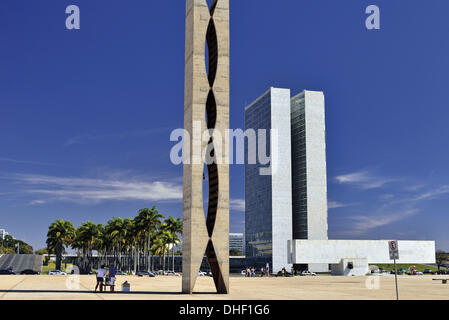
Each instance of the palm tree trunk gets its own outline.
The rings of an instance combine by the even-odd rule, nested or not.
[[[121,242],[119,243],[118,256],[118,261],[119,259],[118,264],[118,265],[121,271]]]
[[[136,249],[133,245],[133,256],[134,262],[133,260],[134,264],[134,274],[136,274],[137,270],[137,258]]]
[[[137,270],[135,271],[140,271],[140,247],[138,244],[137,249]]]
[[[57,270],[61,270],[62,258],[62,245],[63,244],[59,243],[56,248],[56,268]]]
[[[165,244],[163,246],[163,270],[165,273],[165,264],[166,266],[165,262],[166,258],[165,260],[166,251],[165,253],[166,249]]]
[[[175,243],[173,243],[172,250],[172,267],[174,273],[175,271]]]
[[[150,238],[151,233],[149,230],[148,234],[147,245],[147,254],[148,260],[147,265],[148,263],[148,270],[146,271],[151,271],[152,269],[151,263],[150,248],[151,243]]]

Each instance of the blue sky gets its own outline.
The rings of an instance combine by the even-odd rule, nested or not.
[[[170,163],[170,131],[183,126],[184,38],[184,1],[112,0],[49,0],[45,1],[1,0],[0,9],[0,226],[37,248],[44,247],[48,224],[59,218],[72,220],[76,226],[87,219],[101,224],[114,216],[133,217],[139,208],[155,205],[165,215],[182,216],[182,168]],[[244,106],[272,86],[291,88],[294,94],[304,90],[324,90],[326,98],[327,150],[329,214],[329,237],[339,239],[436,239],[438,248],[449,250],[448,226],[449,182],[449,125],[449,46],[447,19],[449,1],[351,0],[347,1],[315,0],[231,0],[231,128],[244,128]],[[244,227],[244,167],[235,164],[231,169],[231,231],[240,232]],[[365,28],[365,8],[371,4],[379,5],[381,12],[381,30],[369,31]],[[65,27],[65,7],[71,4],[79,5],[81,12],[81,29],[69,31]]]

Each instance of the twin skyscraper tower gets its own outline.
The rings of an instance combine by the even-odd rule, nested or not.
[[[260,175],[261,164],[245,164],[245,198],[246,202],[245,227],[246,251],[247,264],[259,267],[269,263],[271,270],[275,272],[292,266],[288,264],[289,258],[288,241],[295,239],[328,240],[327,207],[326,144],[325,129],[325,101],[323,92],[305,91],[293,97],[289,89],[270,88],[267,92],[245,108],[245,129],[264,130],[277,130],[277,144],[273,145],[273,137],[264,152],[272,156],[271,166],[275,165],[271,175]],[[310,264],[306,266],[295,266],[299,268],[307,268],[312,271],[323,272],[328,271],[328,264]],[[246,143],[246,159],[253,157],[253,153],[258,153],[257,148],[249,148]],[[273,164],[273,152],[277,152],[277,164]]]

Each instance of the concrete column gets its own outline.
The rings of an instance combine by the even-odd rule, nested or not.
[[[183,190],[183,219],[184,223],[183,240],[183,273],[182,292],[193,293],[198,271],[205,253],[211,268],[218,293],[229,293],[229,172],[228,149],[225,143],[225,130],[229,128],[229,0],[215,0],[209,9],[206,0],[186,0],[186,42],[184,126],[190,135],[190,141],[186,142],[191,146],[190,163],[184,163],[183,172],[184,185]],[[209,202],[206,220],[203,203],[203,172],[207,172],[209,187]],[[208,144],[213,148],[217,163],[206,165],[202,156],[202,151],[207,149]],[[208,129],[214,130],[212,140],[202,142],[202,133]],[[208,49],[208,62],[205,58],[205,45]]]

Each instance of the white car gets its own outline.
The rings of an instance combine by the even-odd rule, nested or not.
[[[168,276],[174,276],[178,277],[181,275],[172,271],[168,271],[170,272],[166,272],[165,275]]]
[[[67,273],[65,272],[63,272],[59,270],[52,270],[48,272],[48,275],[67,275]]]
[[[198,274],[198,276],[207,276],[207,273],[202,271],[199,271]]]
[[[316,276],[316,273],[309,271],[306,270],[302,272],[301,275],[304,276]]]

